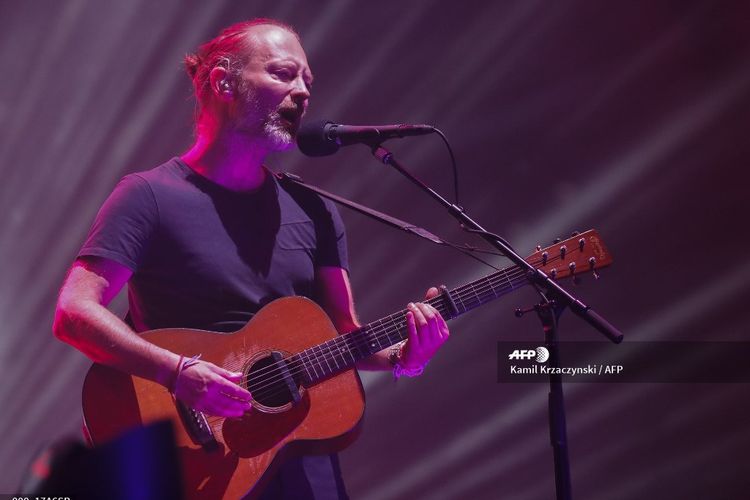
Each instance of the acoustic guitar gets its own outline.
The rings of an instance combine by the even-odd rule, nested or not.
[[[356,362],[405,339],[407,335],[404,309],[340,336],[322,309],[308,298],[288,297],[276,300],[262,308],[245,327],[231,334],[179,328],[154,330],[141,335],[150,342],[189,358],[200,353],[201,359],[244,375],[241,385],[252,393],[252,409],[241,419],[228,419],[209,416],[185,406],[162,385],[95,363],[87,374],[83,388],[83,412],[85,425],[93,444],[103,443],[133,427],[165,419],[173,422],[182,465],[184,489],[190,499],[238,499],[249,493],[251,498],[261,494],[264,482],[286,458],[306,454],[334,453],[348,446],[356,438],[364,410],[364,393],[354,366]],[[534,253],[525,260],[556,279],[595,270],[611,264],[612,259],[596,231],[590,230]],[[452,319],[527,284],[525,273],[516,266],[511,266],[428,300],[446,319]]]

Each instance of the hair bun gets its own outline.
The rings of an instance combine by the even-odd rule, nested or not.
[[[196,54],[187,54],[184,59],[184,65],[187,72],[191,78],[194,78],[196,74],[201,63],[201,58]]]

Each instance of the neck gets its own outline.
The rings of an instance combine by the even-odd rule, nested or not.
[[[180,157],[199,174],[228,189],[235,191],[251,191],[261,186],[265,179],[266,172],[263,168],[263,163],[268,152],[259,142],[254,140],[245,133],[232,129],[228,126],[216,123],[199,123],[196,141],[190,149]]]

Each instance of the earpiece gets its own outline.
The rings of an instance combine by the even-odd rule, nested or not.
[[[226,80],[222,80],[220,83],[221,90],[225,92],[227,92],[231,91],[231,87],[230,83]]]

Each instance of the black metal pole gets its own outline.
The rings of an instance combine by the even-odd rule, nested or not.
[[[572,500],[572,487],[570,471],[562,378],[557,369],[552,369],[549,376],[548,415],[550,442],[553,452],[556,492],[556,500]],[[564,308],[557,306],[554,300],[550,301],[542,294],[544,301],[535,308],[542,322],[545,338],[545,344],[549,352],[549,366],[553,368],[560,368],[557,322]]]

